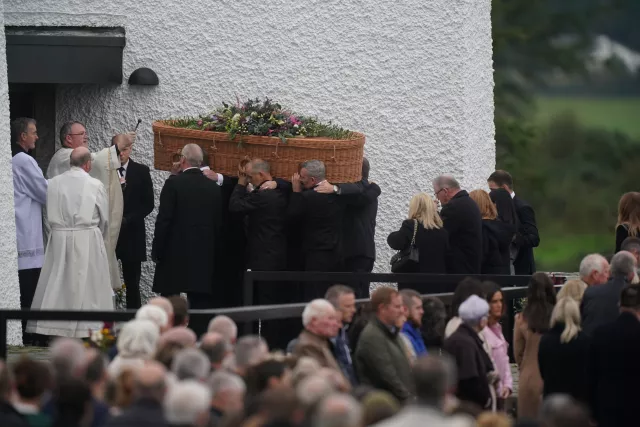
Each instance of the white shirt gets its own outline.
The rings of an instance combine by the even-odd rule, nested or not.
[[[511,194],[510,193],[512,199],[515,198],[515,194],[516,195],[514,191],[512,191]]]
[[[124,170],[118,169],[118,171],[120,178],[125,179],[129,161],[128,159],[127,162],[125,164],[121,164],[121,168]]]

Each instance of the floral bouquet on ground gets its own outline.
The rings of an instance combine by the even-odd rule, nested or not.
[[[259,99],[251,100],[241,104],[238,98],[236,105],[225,103],[213,112],[197,117],[171,120],[171,125],[175,127],[207,131],[226,132],[232,140],[239,135],[269,136],[278,137],[285,143],[287,138],[320,137],[335,139],[350,139],[353,133],[330,123],[320,123],[317,118],[302,116],[284,108],[279,104],[267,99],[263,101]]]
[[[123,283],[122,287],[114,292],[115,294],[114,303],[115,309],[126,309],[126,284]]]
[[[89,330],[89,339],[85,342],[85,346],[89,348],[95,348],[100,350],[103,352],[107,352],[115,345],[116,341],[116,336],[114,327],[114,323],[110,323],[104,322],[102,329],[95,331]]]

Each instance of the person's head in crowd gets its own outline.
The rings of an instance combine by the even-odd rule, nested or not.
[[[337,321],[336,311],[333,305],[328,301],[324,299],[316,299],[308,303],[302,313],[302,322],[305,329],[315,335],[325,338],[334,338],[338,333],[340,326]]]
[[[16,395],[17,401],[23,406],[27,405],[39,411],[43,403],[43,397],[47,391],[51,389],[52,383],[51,371],[45,363],[31,359],[27,357],[23,357],[13,365],[13,376],[15,381]]]
[[[81,375],[81,371],[85,362],[85,352],[86,350],[80,341],[70,338],[57,338],[52,343],[49,349],[55,380],[57,382],[64,378],[77,377]]]
[[[341,284],[337,284],[330,287],[325,294],[325,299],[328,300],[341,315],[342,323],[343,325],[347,325],[351,323],[356,312],[356,304],[355,291],[350,287]]]
[[[164,297],[158,296],[160,297],[154,297],[149,300],[146,305],[155,306],[160,308],[167,314],[168,322],[168,326],[170,327],[174,326],[174,310],[173,305],[169,299]]]
[[[107,361],[101,353],[95,349],[89,349],[86,353],[86,365],[84,371],[84,379],[91,389],[92,394],[95,399],[102,400],[104,396],[105,389],[108,381],[107,366]]]
[[[258,364],[267,358],[269,350],[266,341],[261,337],[253,335],[241,337],[237,342],[235,349],[235,367],[236,371],[240,376],[244,376],[249,368]]]
[[[301,357],[298,361],[295,367],[293,368],[291,381],[293,386],[297,388],[298,385],[306,378],[319,371],[321,367],[318,362],[314,359],[310,357]]]
[[[111,377],[116,376],[125,368],[135,368],[140,366],[146,360],[151,360],[155,354],[160,334],[157,324],[149,320],[140,320],[136,319],[125,324],[119,334],[117,342],[118,355],[109,366],[108,370]]]
[[[167,343],[177,343],[185,347],[195,347],[197,341],[197,337],[195,333],[190,329],[184,326],[174,327],[169,329],[160,336],[159,343],[159,347]]]
[[[388,326],[395,326],[401,316],[403,316],[403,308],[402,299],[397,291],[392,288],[383,286],[378,288],[372,293],[370,302],[371,302],[372,309],[379,321]]]
[[[585,256],[581,262],[579,268],[580,279],[589,286],[601,285],[607,282],[609,278],[610,268],[609,263],[606,258],[599,254],[590,254]]]
[[[452,298],[451,307],[451,317],[455,317],[458,316],[458,309],[461,304],[472,295],[475,295],[485,299],[486,292],[483,287],[482,282],[475,278],[467,277],[460,282],[456,287]]]
[[[105,402],[112,408],[112,412],[116,415],[120,414],[125,409],[129,407],[134,402],[135,377],[136,375],[132,369],[125,369],[116,377],[110,379],[105,392]]]
[[[224,338],[221,334],[213,332],[209,332],[202,336],[200,347],[200,349],[209,359],[212,371],[219,370],[222,366],[224,361],[232,352],[231,344],[227,341]]]
[[[93,412],[92,397],[89,386],[83,380],[76,378],[66,378],[60,382],[56,388],[53,398],[54,412],[52,427],[82,426],[91,424],[93,417]]]
[[[422,331],[426,347],[441,346],[443,341],[447,315],[445,304],[437,297],[428,296],[423,299],[423,307],[424,311]]]
[[[61,144],[64,147],[74,149],[80,147],[88,148],[88,134],[85,127],[81,122],[75,121],[68,121],[63,124],[60,130],[59,136]]]
[[[496,208],[497,214],[497,219],[504,223],[516,226],[519,224],[519,220],[511,194],[503,188],[490,190],[489,196]]]
[[[168,390],[164,400],[164,411],[165,417],[169,424],[182,426],[201,427],[207,426],[209,422],[209,411],[211,399],[211,393],[208,387],[198,382],[191,380],[178,382]]]
[[[489,309],[489,304],[483,299],[475,295],[472,295],[459,306],[459,316],[462,322],[473,328],[476,332],[480,332],[487,324]]]
[[[486,300],[489,304],[488,325],[491,326],[498,324],[505,314],[505,307],[503,294],[500,286],[492,282],[484,282],[483,285],[485,287],[486,295]]]
[[[552,281],[546,273],[538,272],[533,274],[529,283],[527,291],[527,302],[522,314],[523,318],[526,322],[529,329],[534,332],[543,333],[549,329],[550,325],[551,314],[556,303],[556,292]]]
[[[300,170],[300,181],[304,189],[309,189],[313,188],[320,183],[326,179],[326,172],[325,165],[321,160],[317,160],[304,161]]]
[[[624,226],[627,230],[630,237],[637,237],[640,233],[640,193],[636,192],[629,192],[622,195],[619,201],[618,210],[618,218],[616,226]]]
[[[136,313],[135,318],[139,320],[148,320],[154,323],[158,327],[161,334],[165,332],[170,328],[169,321],[169,317],[164,309],[156,305],[147,304],[141,307]]]
[[[238,331],[236,323],[232,319],[227,316],[223,315],[218,315],[212,319],[209,323],[207,332],[215,332],[221,334],[224,338],[226,340],[233,345],[235,345],[237,341],[237,335]]]
[[[268,389],[272,389],[282,387],[289,387],[291,384],[291,372],[286,363],[282,361],[274,359],[268,359],[250,368],[247,373],[245,378],[247,389],[247,395],[254,396]]]
[[[31,118],[22,117],[11,120],[11,143],[20,146],[25,152],[29,152],[35,148],[38,137],[36,124],[36,120]]]
[[[314,406],[323,399],[329,395],[335,392],[335,389],[331,383],[330,380],[323,376],[315,374],[307,377],[298,384],[296,388],[296,395],[305,408],[310,408]]]
[[[620,304],[620,308],[621,312],[625,312],[630,313],[636,316],[640,319],[640,285],[631,285],[624,288],[621,293]]]
[[[357,401],[351,396],[347,394],[341,394],[337,393],[329,396],[320,401],[312,419],[312,427],[362,427],[362,409]]]
[[[381,390],[375,390],[368,393],[362,400],[363,421],[362,425],[366,427],[379,423],[395,415],[400,409],[400,405],[396,398],[388,392]]]
[[[546,397],[541,407],[539,419],[544,427],[587,427],[592,426],[588,410],[584,406],[568,395],[557,394]]]
[[[551,328],[558,327],[562,327],[563,331],[560,338],[561,343],[567,343],[576,338],[581,328],[581,321],[580,308],[578,302],[570,297],[565,297],[563,298],[559,298],[551,314]]]
[[[168,298],[173,310],[173,324],[176,328],[180,326],[187,327],[189,324],[189,313],[188,315],[189,307],[188,300],[180,296],[175,295]]]
[[[267,181],[272,181],[273,179],[271,174],[271,170],[270,165],[267,161],[260,159],[254,159],[249,163],[247,165],[245,171],[248,175],[250,177],[250,181],[254,186],[258,186]]]
[[[422,327],[422,319],[424,314],[423,299],[417,291],[410,289],[404,289],[399,292],[405,309],[407,314],[407,321],[414,327],[418,329]]]
[[[294,390],[285,388],[269,390],[262,393],[255,399],[249,402],[245,410],[246,416],[251,417],[257,416],[264,422],[263,426],[276,426],[280,425],[289,426],[301,426],[304,420],[305,413],[297,394]]]
[[[191,143],[184,146],[181,152],[180,165],[180,169],[183,171],[190,168],[200,168],[203,162],[204,155],[202,149],[198,144]]]
[[[223,371],[217,371],[210,376],[207,382],[212,396],[210,406],[220,412],[225,413],[232,413],[242,411],[244,404],[244,398],[247,390],[244,382],[241,377],[229,372]]]
[[[476,423],[477,427],[512,427],[512,421],[506,414],[502,413],[486,412],[482,412],[478,417]]]
[[[79,147],[73,149],[70,156],[70,167],[76,167],[81,169],[88,173],[91,171],[92,165],[92,157],[90,151],[85,147]]]
[[[558,292],[557,297],[558,301],[562,298],[568,297],[573,299],[579,303],[583,300],[584,293],[588,286],[583,280],[573,279],[566,282]]]
[[[443,223],[433,199],[425,193],[418,193],[412,197],[409,206],[408,220],[416,220],[426,229],[439,229],[443,227]]]
[[[447,204],[461,189],[459,182],[451,175],[445,174],[437,177],[433,182],[433,188],[435,196],[440,202],[443,205]]]
[[[513,179],[510,173],[506,171],[502,170],[497,170],[491,174],[487,180],[488,185],[491,191],[500,188],[505,189],[510,195],[514,189],[513,183]]]
[[[492,201],[488,193],[483,190],[478,189],[470,192],[469,195],[472,200],[476,203],[479,208],[481,215],[482,219],[487,220],[496,220],[498,215],[496,206]]]
[[[210,375],[211,365],[209,359],[203,352],[198,349],[192,348],[186,348],[175,355],[172,365],[171,370],[177,378],[179,380],[185,380],[192,379],[198,381],[204,381]]]
[[[375,317],[370,300],[365,302],[361,305],[357,307],[355,316],[352,322],[347,331],[347,333],[351,346],[351,348],[355,348],[358,342],[360,335],[371,319]]]
[[[159,343],[154,359],[158,362],[162,364],[166,369],[170,370],[176,355],[186,347],[179,343],[175,342],[165,342],[163,343]]]
[[[417,404],[427,406],[439,409],[443,409],[448,391],[450,387],[450,380],[447,364],[446,356],[427,355],[418,359],[413,366],[413,374],[415,381]],[[476,304],[482,302],[487,303],[476,296],[471,297],[477,299]]]
[[[632,253],[636,259],[636,263],[639,264],[640,262],[640,238],[636,237],[628,237],[621,243],[621,251],[626,251]]]
[[[630,283],[636,276],[637,263],[635,257],[630,252],[620,251],[613,256],[611,260],[610,276],[613,278],[623,279]]]
[[[161,403],[163,400],[167,391],[166,376],[167,371],[165,367],[159,363],[154,361],[148,361],[141,367],[134,371],[134,398],[137,400],[150,400]]]

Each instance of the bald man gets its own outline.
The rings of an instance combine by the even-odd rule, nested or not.
[[[214,293],[220,293],[221,289],[216,289],[213,281],[216,252],[225,249],[216,246],[220,233],[222,206],[221,190],[218,184],[204,176],[200,169],[203,159],[202,149],[197,144],[188,144],[182,149],[181,167],[182,173],[166,181],[161,192],[159,208],[152,247],[152,259],[156,264],[153,291],[167,297],[186,292],[190,308],[195,309],[215,308]],[[190,326],[200,335],[206,328],[206,324],[195,324],[191,322]]]
[[[82,146],[72,150],[70,157],[70,170],[59,175],[49,181],[47,193],[47,220],[51,232],[46,250],[44,263],[32,305],[33,309],[54,310],[95,310],[102,311],[114,309],[109,271],[108,255],[104,245],[109,231],[109,212],[108,199],[103,183],[89,175],[92,168],[92,156],[87,148]],[[85,338],[89,336],[89,330],[101,330],[102,322],[52,321],[29,321],[26,331],[43,335]]]

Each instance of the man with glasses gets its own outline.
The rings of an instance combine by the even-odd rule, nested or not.
[[[119,289],[122,285],[115,250],[119,235],[123,213],[123,195],[118,170],[121,166],[120,153],[132,146],[135,138],[135,132],[126,134],[119,134],[113,137],[111,146],[91,154],[92,158],[92,167],[90,173],[91,177],[95,178],[102,182],[107,192],[109,205],[109,213],[108,222],[109,232],[105,241],[109,263],[110,278],[113,289]],[[47,170],[47,178],[51,179],[69,170],[71,153],[75,148],[82,147],[88,148],[88,136],[86,128],[82,123],[74,121],[64,123],[60,131],[60,141],[62,146],[53,156]]]

